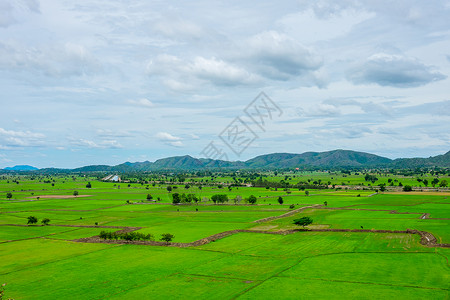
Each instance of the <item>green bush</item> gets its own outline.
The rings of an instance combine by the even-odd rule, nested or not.
[[[145,234],[138,232],[133,232],[119,233],[113,232],[101,231],[99,235],[100,239],[116,240],[137,241],[153,241],[155,237],[151,234]]]

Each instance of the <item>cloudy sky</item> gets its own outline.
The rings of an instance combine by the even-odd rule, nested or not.
[[[163,1],[87,0],[79,1],[57,0],[0,0],[0,168],[20,164],[28,164],[40,167],[74,167],[92,164],[116,164],[128,161],[142,161],[177,155],[212,156],[211,148],[234,160],[243,160],[265,153],[320,151],[347,149],[369,152],[392,158],[437,155],[450,151],[450,1],[380,0],[306,1]],[[265,111],[264,126],[258,126],[245,114],[246,108],[263,91],[278,109]],[[241,142],[239,151],[231,151],[222,138],[238,120],[254,138]]]

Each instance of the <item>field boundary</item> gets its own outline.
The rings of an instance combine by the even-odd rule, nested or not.
[[[377,230],[355,229],[335,229],[330,228],[326,229],[297,229],[278,231],[251,230],[245,229],[231,230],[212,235],[196,241],[188,243],[165,242],[157,241],[136,241],[114,240],[106,240],[102,239],[98,236],[94,236],[86,238],[75,239],[74,242],[93,243],[120,244],[146,245],[155,246],[165,246],[182,248],[191,247],[196,247],[211,243],[229,236],[239,233],[273,234],[276,235],[287,235],[299,232],[334,232],[338,233],[347,232],[372,233],[388,233],[411,234],[418,234],[421,238],[420,243],[425,246],[430,247],[450,248],[450,244],[438,244],[435,236],[428,232],[411,229],[401,230]],[[135,227],[121,227],[124,229],[117,231],[122,233],[137,230]]]
[[[299,208],[288,212],[278,216],[274,216],[268,217],[261,219],[253,221],[255,223],[261,223],[266,222],[277,219],[288,217],[292,215],[296,214],[304,210],[314,208],[319,208],[323,205],[315,204],[317,205],[313,205]]]

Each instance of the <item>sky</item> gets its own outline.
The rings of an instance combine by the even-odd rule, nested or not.
[[[450,151],[450,1],[380,0],[215,1],[33,0],[0,0],[0,168],[22,164],[44,167],[72,168],[92,164],[116,165],[128,161],[153,161],[165,157],[183,155],[234,160],[245,160],[263,154],[278,152],[298,153],[344,149],[367,152],[391,158],[433,156]]]

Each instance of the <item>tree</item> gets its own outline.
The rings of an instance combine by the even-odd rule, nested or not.
[[[284,202],[283,199],[280,195],[278,198],[278,202],[281,206]]]
[[[88,182],[86,186],[86,188],[91,188],[92,186],[90,182]]]
[[[190,185],[189,184],[185,184],[185,189],[189,189],[190,187]]]
[[[304,217],[297,219],[293,220],[295,225],[303,226],[304,229],[306,225],[307,226],[313,223],[313,219],[309,217]]]
[[[435,187],[435,185],[439,183],[439,179],[438,178],[434,178],[431,182],[432,186]]]
[[[200,198],[195,195],[191,194],[194,196],[192,196],[192,200],[196,203],[198,203],[200,200]]]
[[[441,187],[447,187],[448,183],[447,180],[441,180],[440,184],[438,185]]]
[[[256,196],[252,195],[250,195],[249,199],[248,197],[248,202],[253,205],[254,204],[258,201],[257,200]]]
[[[326,205],[328,204],[327,201],[325,201],[323,202],[324,206],[328,206]]]
[[[79,195],[79,192],[78,191],[74,191],[73,194],[75,197]]]
[[[169,193],[172,191],[172,186],[167,186],[167,188],[166,188]]]
[[[406,185],[403,187],[403,191],[407,192],[412,191],[412,187],[408,185]]]
[[[374,175],[366,174],[364,178],[366,182],[367,181],[371,181],[372,183],[376,183],[374,182],[378,180],[378,178]]]
[[[309,191],[305,191],[305,195],[308,196],[309,196]]]
[[[38,220],[35,216],[30,216],[27,218],[28,220],[27,224],[35,224],[39,221]]]
[[[175,236],[169,233],[165,233],[161,235],[161,239],[159,240],[164,241],[168,243],[172,241],[173,240]]]
[[[173,193],[172,196],[172,202],[173,204],[177,204],[181,203],[181,198],[179,193]]]
[[[51,220],[49,218],[45,218],[40,222],[44,225],[48,225],[49,224]]]
[[[153,198],[151,194],[147,194],[146,200],[147,199],[149,201],[153,199]]]
[[[13,193],[9,192],[6,194],[7,199],[11,199],[13,195],[11,194]]]
[[[427,179],[424,179],[423,182],[423,184],[427,187],[429,183]]]
[[[218,203],[224,203],[229,201],[228,196],[225,194],[216,194],[212,196],[211,199],[215,204]]]

